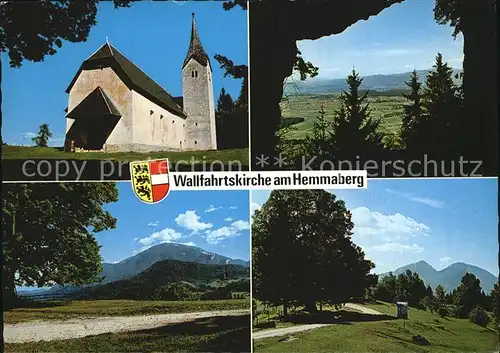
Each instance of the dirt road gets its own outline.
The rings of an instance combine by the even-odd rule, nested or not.
[[[348,303],[343,306],[345,307],[362,312],[362,313],[370,315],[382,315],[384,314],[380,312],[373,309],[367,308],[363,306],[356,304]]]
[[[41,321],[36,321],[14,324],[6,324],[4,327],[4,341],[7,343],[15,343],[58,340],[73,338],[78,338],[112,332],[133,331],[158,327],[169,324],[190,321],[198,319],[219,316],[230,316],[250,314],[250,310],[228,310],[224,311],[217,311],[175,314],[146,315],[140,316],[126,316],[104,317],[72,319],[67,320]]]
[[[254,340],[256,340],[273,337],[282,336],[295,333],[316,329],[322,327],[328,326],[331,324],[309,324],[305,325],[302,325],[283,328],[265,330],[261,331],[254,332],[252,336]]]
[[[328,326],[331,324],[309,324],[303,325],[282,328],[259,331],[253,333],[253,339],[256,340],[273,337],[283,336],[286,335],[306,331],[316,329],[322,327]],[[343,306],[351,309],[361,312],[365,314],[374,315],[383,315],[383,314],[375,310],[368,308],[355,304],[348,303]]]

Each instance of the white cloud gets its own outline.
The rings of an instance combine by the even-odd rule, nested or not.
[[[229,222],[233,221],[235,219],[231,217],[228,217],[224,219],[224,221]]]
[[[451,257],[447,256],[446,256],[439,258],[439,262],[443,265],[449,265],[452,261]]]
[[[412,238],[421,235],[427,236],[430,229],[426,225],[399,213],[393,214],[383,214],[369,209],[365,207],[359,207],[352,210],[352,219],[355,225],[353,231],[356,236],[367,237],[375,237],[380,240],[391,241],[402,239]]]
[[[169,228],[167,228],[157,232],[153,233],[151,236],[139,239],[138,242],[144,246],[147,247],[153,246],[151,245],[156,242],[165,243],[174,242],[178,240],[182,237],[182,234],[177,232],[173,229]]]
[[[155,222],[151,222],[146,225],[149,227],[155,227],[159,225],[159,221],[153,221]]]
[[[249,222],[241,220],[237,220],[239,221],[234,222],[229,226],[224,226],[220,228],[213,230],[207,230],[206,232],[205,239],[208,243],[212,244],[216,244],[225,239],[232,237],[237,236],[244,230],[249,230],[250,226]]]
[[[237,208],[236,206],[230,206],[229,209],[234,210],[238,209]]]
[[[251,214],[256,213],[254,212],[261,209],[261,205],[255,202],[252,202],[251,205]]]
[[[192,231],[194,233],[212,228],[214,226],[210,223],[204,223],[200,221],[200,216],[198,216],[194,210],[189,210],[184,213],[179,214],[175,219],[175,222],[180,226]]]
[[[435,208],[443,208],[445,207],[445,203],[441,201],[433,199],[416,196],[416,195],[409,193],[397,191],[390,189],[386,189],[386,192],[402,197],[411,201],[420,203]]]
[[[194,242],[190,241],[191,242],[181,243],[182,244],[188,246],[196,246],[196,244]]]
[[[37,136],[37,134],[33,132],[26,132],[21,135],[25,138],[33,138]]]
[[[216,207],[213,205],[211,205],[206,209],[205,210],[206,213],[213,212],[222,208],[223,207]]]
[[[386,243],[369,247],[370,250],[380,252],[385,252],[408,253],[412,253],[417,254],[421,253],[424,249],[424,248],[416,244],[408,245],[395,242],[389,242],[391,243]]]
[[[247,221],[239,220],[235,222],[230,225],[238,231],[246,230],[250,229],[250,223]]]

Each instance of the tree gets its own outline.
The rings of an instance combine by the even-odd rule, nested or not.
[[[324,109],[324,105],[322,104],[317,118],[313,124],[312,136],[307,136],[304,142],[304,149],[308,156],[314,156],[318,156],[316,157],[327,156],[331,151],[331,141],[329,137],[329,130],[331,122],[324,117],[326,113]]]
[[[276,190],[271,192],[268,200],[259,211],[255,213],[252,226],[253,272],[253,288],[255,297],[274,305],[284,305],[283,313],[286,318],[290,303],[306,306],[306,310],[314,311],[318,302],[336,305],[343,303],[353,297],[363,297],[366,289],[374,280],[368,275],[374,264],[364,258],[364,253],[358,246],[352,243],[351,238],[353,225],[350,212],[345,208],[345,203],[326,191],[320,190]]]
[[[500,287],[499,282],[495,283],[494,287],[491,292],[492,302],[492,307],[493,317],[497,325],[500,325]]]
[[[443,286],[439,285],[438,285],[435,290],[435,298],[437,307],[441,307],[445,305],[446,303],[446,293]]]
[[[36,1],[32,2],[2,1],[0,8],[1,27],[0,46],[0,51],[8,53],[10,66],[16,68],[21,67],[24,60],[36,62],[43,61],[47,55],[54,55],[63,44],[63,40],[74,43],[83,42],[87,40],[91,27],[97,23],[96,18],[98,0],[83,1],[75,0],[67,0],[63,1]],[[129,7],[132,0],[113,0],[115,8],[124,7]]]
[[[11,306],[16,296],[15,286],[43,286],[71,284],[78,285],[99,281],[99,274],[102,270],[99,246],[94,236],[97,232],[116,227],[116,219],[107,211],[103,210],[102,206],[107,203],[117,201],[118,192],[115,183],[55,183],[51,184],[4,184],[2,209],[3,217],[2,221],[3,263],[3,301]]]
[[[415,69],[410,76],[410,81],[405,82],[410,90],[410,94],[403,94],[403,97],[410,101],[410,104],[405,106],[405,109],[401,127],[399,133],[402,147],[407,149],[409,148],[413,148],[421,142],[419,139],[418,133],[419,127],[421,130],[421,125],[425,122],[426,118],[423,111],[422,102],[421,86],[422,84],[419,80],[418,74]]]
[[[479,306],[475,306],[471,311],[469,315],[469,320],[474,323],[478,325],[483,327],[487,327],[488,323],[490,322],[490,318],[486,312],[483,308]]]
[[[49,129],[48,124],[42,124],[41,126],[40,124],[38,135],[32,138],[32,141],[39,147],[47,147],[48,145],[48,140],[52,135],[52,134]]]
[[[472,158],[482,159],[484,169],[493,175],[497,175],[498,167],[498,116],[497,112],[498,102],[498,94],[496,81],[498,60],[497,49],[497,13],[495,0],[435,0],[434,17],[438,23],[444,25],[449,24],[454,30],[453,35],[455,39],[459,33],[463,34],[463,47],[464,57],[463,66],[464,120],[469,122],[466,127],[468,139],[467,148],[462,152]]]
[[[249,119],[248,112],[248,65],[235,65],[231,60],[224,56],[217,54],[214,58],[219,62],[220,66],[225,72],[224,77],[230,76],[235,79],[242,79],[242,83],[239,95],[236,101],[234,101],[232,110],[224,117],[223,140],[225,144],[224,148],[244,148],[248,147],[248,123]],[[224,103],[227,109],[229,106],[227,96]]]
[[[340,108],[335,112],[332,135],[334,150],[333,154],[336,160],[343,160],[354,161],[358,156],[362,156],[367,159],[378,154],[382,146],[382,137],[377,131],[380,121],[374,120],[370,117],[369,103],[365,103],[367,98],[368,92],[361,95],[359,89],[363,81],[355,70],[345,79],[350,89],[341,93],[340,100]]]
[[[393,303],[396,301],[397,293],[397,277],[390,272],[389,274],[385,276],[380,280],[375,288],[375,295],[374,293],[376,299]]]
[[[225,92],[224,86],[221,90],[217,103],[217,107],[215,113],[216,120],[217,140],[217,146],[222,149],[231,144],[230,138],[235,135],[230,133],[235,127],[231,125],[234,121],[232,118],[234,114],[234,103],[231,95]]]
[[[482,290],[480,284],[480,280],[474,275],[470,273],[466,273],[461,279],[461,283],[456,290],[455,299],[454,297],[455,303],[459,308],[459,315],[464,318],[468,316],[474,307],[480,305],[481,301],[481,294]]]
[[[408,278],[408,302],[410,306],[419,307],[420,303],[423,298],[427,296],[427,290],[423,281],[416,272],[413,273],[409,270],[407,270],[406,275]]]
[[[426,289],[426,296],[427,296],[431,298],[435,297],[434,296],[433,291],[430,285],[428,285]]]

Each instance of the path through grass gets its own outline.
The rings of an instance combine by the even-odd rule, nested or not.
[[[461,352],[485,352],[492,353],[498,350],[498,333],[490,328],[483,328],[464,319],[442,318],[429,312],[410,308],[409,313],[409,319],[404,322],[393,317],[377,321],[368,321],[369,315],[354,315],[349,312],[350,320],[341,320],[337,323],[330,326],[316,329],[312,331],[294,334],[290,337],[278,337],[254,341],[254,352],[283,352],[287,351],[302,352],[422,352],[452,353]],[[395,308],[392,304],[380,303],[366,306],[386,314],[395,315]],[[413,335],[422,335],[430,342],[430,346],[423,346],[413,343],[412,339]]]
[[[55,301],[51,302],[40,302],[40,307],[26,308],[17,308],[4,312],[4,322],[8,324],[37,320],[56,320],[86,317],[109,316],[123,316],[157,314],[182,313],[223,310],[250,309],[250,299],[229,299],[227,300],[185,301],[145,301],[123,300],[104,300],[59,302]]]
[[[236,316],[216,317],[201,319],[190,322],[166,325],[159,328],[129,332],[104,334],[76,339],[46,342],[36,342],[17,344],[5,344],[5,352],[201,352],[250,352],[250,315],[243,316]]]

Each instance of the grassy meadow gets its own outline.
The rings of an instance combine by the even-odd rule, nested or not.
[[[107,153],[101,152],[82,152],[76,153],[68,152],[64,152],[61,147],[32,147],[4,145],[2,148],[2,159],[58,159],[87,160],[110,160],[127,162],[141,160],[167,158],[174,163],[181,161],[185,164],[219,161],[226,163],[235,161],[239,161],[243,166],[248,165],[248,148],[210,151],[178,151],[154,152],[148,153],[126,152]]]
[[[312,132],[314,122],[318,116],[322,105],[325,111],[325,119],[333,118],[334,111],[340,107],[339,97],[339,93],[319,93],[317,94],[308,94],[290,95],[283,98],[281,103],[282,115],[285,118],[290,118],[299,117],[304,118],[303,122],[293,125],[295,129],[287,134],[290,139],[302,139]],[[371,116],[375,119],[380,119],[381,122],[379,128],[382,133],[396,133],[402,123],[403,111],[402,105],[408,101],[400,94],[388,95],[378,95],[374,94],[368,94],[367,101],[371,110]]]
[[[125,316],[182,313],[210,311],[248,309],[250,308],[250,299],[226,299],[224,300],[177,301],[157,301],[123,300],[96,300],[86,301],[82,300],[66,301],[52,301],[34,302],[31,307],[17,308],[4,312],[4,323],[9,324],[38,320],[61,320],[75,318],[79,318],[103,316]]]
[[[352,311],[340,310],[321,313],[324,319],[322,323],[327,323],[326,319],[329,315],[331,325],[305,332],[254,341],[254,352],[283,352],[287,351],[302,352],[316,352],[320,351],[331,352],[433,352],[441,353],[468,352],[487,352],[492,353],[498,350],[498,331],[494,330],[492,326],[485,328],[479,326],[466,319],[444,318],[426,311],[409,308],[409,319],[405,321],[400,319],[396,319],[396,309],[394,304],[379,302],[371,304],[364,304],[365,307],[380,311],[383,315],[373,315],[363,314]],[[416,335],[421,335],[429,341],[430,345],[421,345],[414,343],[411,338]],[[304,319],[301,323],[307,323]]]

